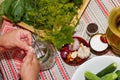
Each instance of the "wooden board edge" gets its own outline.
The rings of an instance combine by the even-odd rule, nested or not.
[[[35,32],[34,27],[27,24],[23,22],[18,22],[20,23],[15,24],[21,27],[30,31],[34,33]],[[3,18],[9,21],[12,21],[10,20],[6,17],[6,16],[2,16]]]
[[[83,0],[83,5],[81,5],[77,13],[78,13],[78,14],[74,16],[73,20],[71,21],[70,26],[76,26],[76,24],[77,24],[79,19],[80,19],[86,8],[91,0]]]

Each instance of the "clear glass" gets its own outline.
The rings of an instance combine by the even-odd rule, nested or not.
[[[55,60],[57,52],[54,46],[52,46],[54,45],[46,42],[40,41],[35,40],[34,43],[33,49],[34,48],[35,49],[35,53],[38,60],[39,60],[40,66],[40,70],[41,70],[44,71],[42,70],[47,70],[53,67],[55,63]]]

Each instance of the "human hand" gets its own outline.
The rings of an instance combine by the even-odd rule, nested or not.
[[[0,37],[0,46],[6,49],[9,49],[17,47],[19,48],[27,51],[29,48],[30,45],[31,47],[32,43],[32,37],[30,32],[26,30],[20,29],[16,29],[18,30],[14,30],[5,34],[1,36]]]
[[[27,53],[27,54],[23,60],[23,62],[21,66],[20,74],[21,76],[21,80],[37,80],[38,79],[38,75],[40,67],[39,63],[34,54],[33,55],[33,50],[29,50]]]

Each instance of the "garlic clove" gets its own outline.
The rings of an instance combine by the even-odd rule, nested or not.
[[[80,44],[80,48],[78,50],[78,57],[82,58],[80,59],[84,59],[88,57],[89,57],[90,53],[90,49],[82,44]]]
[[[74,51],[73,53],[72,51],[71,58],[73,58],[73,59],[77,57],[78,52],[76,51]]]
[[[79,43],[80,44],[79,40],[76,38],[74,38],[73,49],[74,50],[76,50],[80,47]]]

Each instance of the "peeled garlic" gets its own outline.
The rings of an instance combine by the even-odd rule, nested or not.
[[[74,38],[73,49],[74,50],[76,50],[80,47],[79,43],[80,44],[79,40],[76,38]]]
[[[82,58],[80,59],[84,59],[88,57],[89,57],[90,53],[90,49],[87,47],[83,45],[83,42],[82,44],[81,42],[80,47],[78,50],[78,57]]]
[[[77,57],[78,52],[76,51],[74,51],[73,53],[72,51],[71,58],[73,58],[73,59]]]

